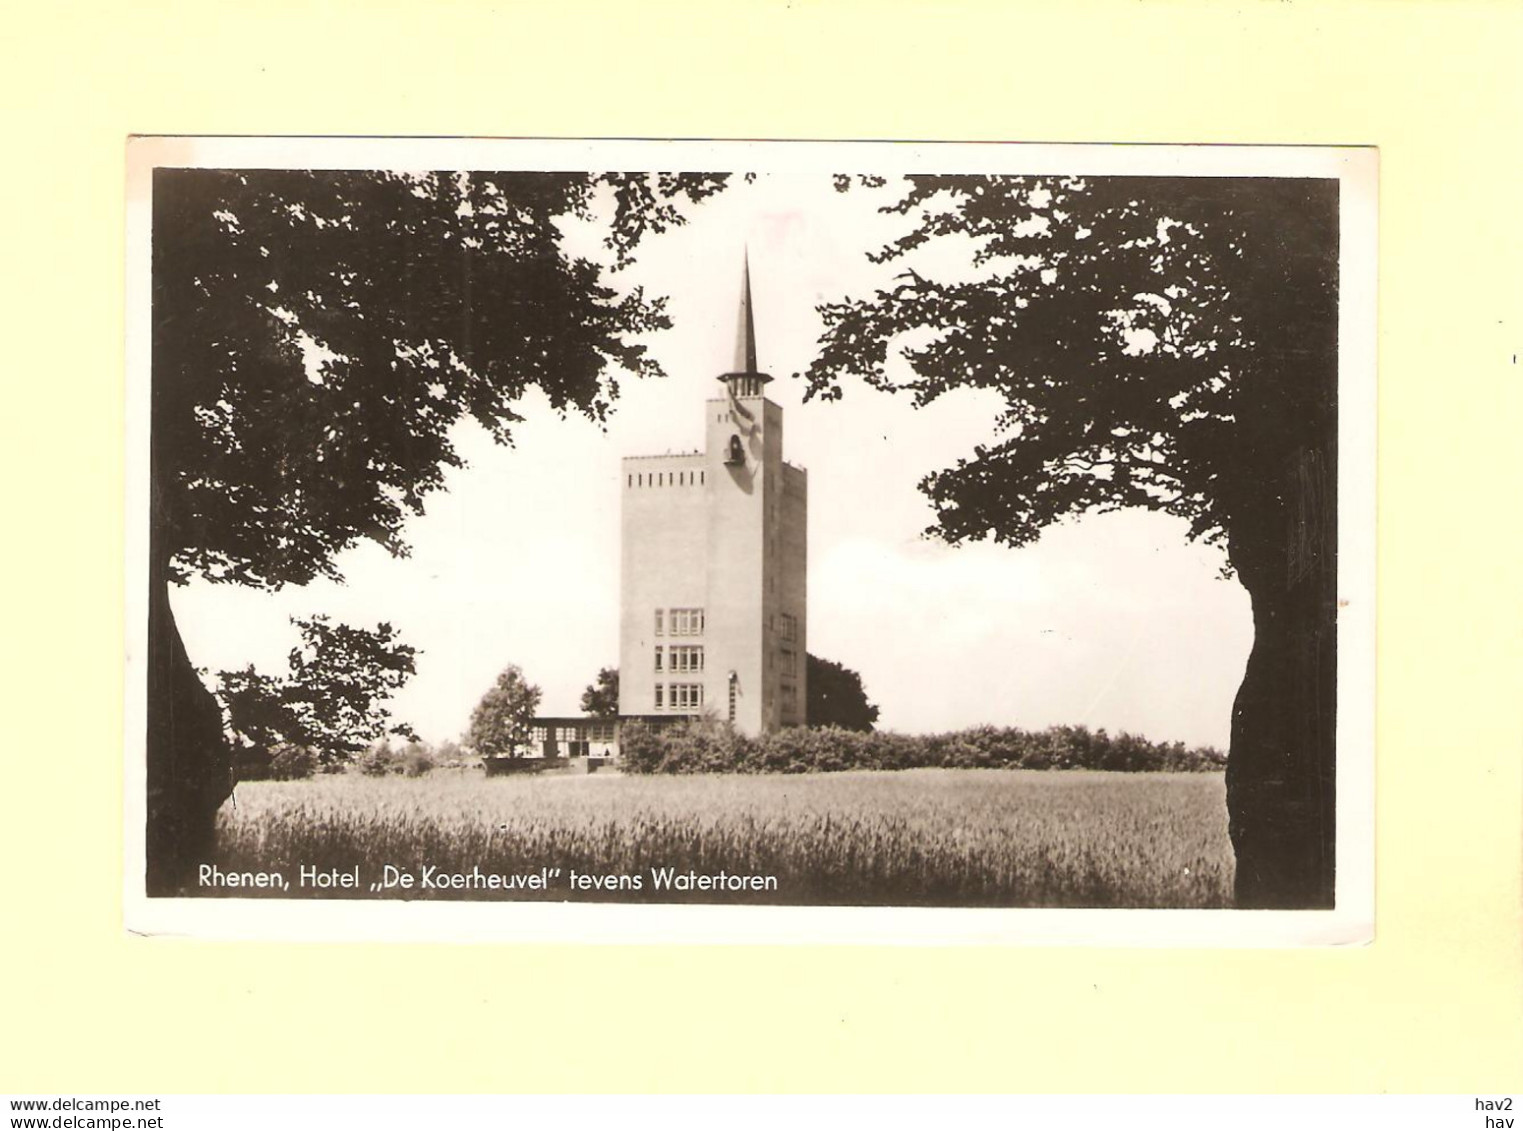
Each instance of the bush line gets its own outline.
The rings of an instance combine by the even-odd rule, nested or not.
[[[661,727],[632,723],[622,727],[620,769],[635,774],[748,773],[790,773],[927,768],[1085,769],[1127,772],[1218,771],[1225,767],[1226,757],[1214,747],[1186,747],[1182,742],[1158,743],[1124,732],[1115,736],[1081,726],[1058,726],[1035,732],[1009,727],[980,726],[942,734],[909,735],[892,732],[861,732],[834,728],[788,728],[757,737],[741,735],[722,722],[699,720]]]

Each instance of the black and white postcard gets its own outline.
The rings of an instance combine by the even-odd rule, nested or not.
[[[138,931],[241,937],[1265,945],[1365,943],[1373,930],[1373,649],[1375,153],[1365,149],[776,142],[140,138],[129,150],[128,924]]]

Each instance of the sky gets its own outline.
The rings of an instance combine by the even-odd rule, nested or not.
[[[924,733],[986,723],[1034,728],[1067,723],[1138,733],[1156,740],[1227,746],[1231,706],[1253,638],[1249,598],[1238,582],[1222,579],[1223,551],[1187,541],[1183,521],[1141,510],[1087,516],[1053,527],[1033,546],[1013,549],[981,542],[953,548],[923,534],[935,515],[916,483],[993,436],[994,395],[970,389],[916,410],[906,398],[847,381],[841,401],[803,403],[802,380],[822,327],[816,304],[866,292],[898,269],[869,264],[864,254],[891,239],[902,219],[878,215],[870,193],[836,193],[820,174],[777,174],[735,186],[691,211],[690,224],[649,240],[617,282],[668,296],[673,328],[645,339],[667,378],[620,377],[621,395],[606,430],[580,417],[559,418],[538,392],[524,398],[512,448],[498,446],[474,423],[460,425],[453,436],[467,463],[405,528],[412,555],[398,560],[368,542],[339,557],[344,583],[321,581],[272,592],[196,581],[172,594],[178,622],[193,662],[212,672],[247,665],[278,674],[297,635],[288,618],[323,612],[360,627],[390,621],[419,652],[416,675],[393,701],[393,714],[433,742],[460,736],[472,709],[502,668],[513,662],[544,690],[543,713],[578,714],[581,691],[618,655],[619,457],[697,449],[703,438],[703,403],[733,359],[743,256],[749,254],[759,364],[776,378],[766,391],[784,410],[784,457],[809,469],[809,651],[860,672],[882,728]],[[573,247],[597,255],[585,231],[570,231]]]

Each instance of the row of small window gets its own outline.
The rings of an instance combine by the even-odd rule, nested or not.
[[[553,741],[561,743],[589,741],[596,742],[612,742],[615,738],[615,725],[611,722],[601,722],[557,727],[535,726],[531,728],[531,740],[537,744]]]
[[[672,645],[667,647],[656,646],[654,650],[654,671],[659,672],[666,670],[676,673],[699,672],[704,671],[704,650],[702,645]]]
[[[700,608],[675,608],[669,610],[655,609],[654,632],[656,636],[668,635],[675,636],[695,636],[703,634],[705,622],[704,610]],[[669,632],[664,631],[669,628]]]
[[[703,685],[694,683],[676,683],[664,685],[657,683],[654,689],[654,705],[656,710],[700,710],[703,704]]]
[[[662,486],[682,486],[703,485],[705,481],[705,471],[693,471],[636,473],[627,474],[627,487]]]

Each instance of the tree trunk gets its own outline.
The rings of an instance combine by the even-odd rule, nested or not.
[[[167,559],[155,546],[150,584],[148,637],[147,722],[146,891],[151,897],[190,894],[198,864],[209,861],[214,842],[216,812],[232,789],[231,761],[216,700],[202,683],[185,650],[169,602]]]
[[[1239,908],[1313,909],[1333,907],[1335,870],[1336,666],[1336,481],[1321,450],[1303,448],[1288,461],[1271,514],[1251,527],[1260,537],[1232,535],[1232,560],[1252,600],[1255,635],[1245,674],[1235,701],[1226,778],[1229,828],[1237,859],[1235,897]]]

